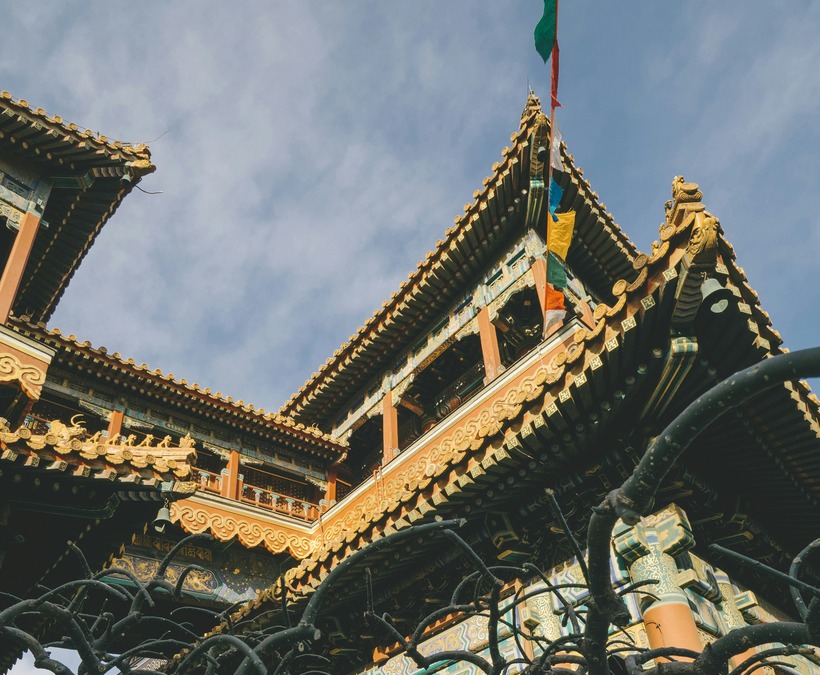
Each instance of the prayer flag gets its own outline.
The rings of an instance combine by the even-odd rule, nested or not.
[[[565,260],[571,243],[574,229],[576,213],[572,210],[564,213],[554,214],[554,222],[549,225],[548,230],[548,250],[558,256],[561,260]]]
[[[552,332],[555,326],[562,324],[566,315],[566,311],[563,293],[547,283],[546,290],[545,333],[547,335]]]
[[[554,253],[550,251],[547,266],[547,282],[558,289],[562,289],[566,287],[568,282],[566,271],[562,263]]]
[[[549,197],[549,211],[553,221],[558,221],[555,211],[559,207],[563,193],[563,188],[555,181],[554,177],[550,176]]]
[[[553,119],[553,124],[551,132],[552,142],[550,158],[550,162],[553,169],[559,171],[565,171],[561,156],[560,147],[563,141],[563,137],[556,122]]]
[[[544,0],[544,12],[542,17],[539,21],[534,30],[535,48],[545,63],[549,60],[556,42],[557,20],[557,0]]]

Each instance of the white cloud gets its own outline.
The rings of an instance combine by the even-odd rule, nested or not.
[[[142,185],[163,195],[132,194],[102,234],[62,299],[53,324],[92,342],[255,404],[275,410],[400,284],[461,211],[517,127],[528,81],[544,93],[548,74],[531,46],[531,31],[539,15],[538,4],[418,0],[412,3],[234,2],[114,3],[88,0],[82,10],[55,3],[3,3],[4,48],[0,56],[0,86],[53,113],[122,140],[151,142],[158,171]],[[719,217],[751,280],[791,347],[816,343],[820,238],[814,198],[820,173],[816,111],[820,106],[820,9],[816,3],[797,3],[785,13],[773,3],[748,0],[724,3],[639,3],[639,11],[626,13],[618,3],[561,3],[562,72],[559,121],[576,160],[628,234],[645,250],[656,236],[673,175],[701,182],[708,207]]]
[[[188,2],[118,5],[97,1],[83,13],[39,11],[35,24],[26,9],[9,4],[10,38],[0,68],[5,88],[65,117],[124,140],[145,141],[167,133],[151,144],[158,170],[142,187],[165,192],[154,197],[135,192],[109,223],[64,296],[53,323],[92,342],[265,407],[276,408],[394,291],[452,222],[508,141],[526,97],[527,78],[543,92],[548,77],[530,42],[539,9],[473,2],[333,5],[304,2]],[[774,20],[761,3],[757,12],[729,8],[645,6],[636,17],[582,3],[561,9],[563,129],[577,160],[627,232],[645,248],[654,237],[672,176],[680,172],[703,183],[707,201],[753,264],[768,255],[744,238],[750,215],[748,182],[760,181],[765,160],[783,161],[783,146],[816,108],[817,75],[804,65],[816,60],[817,10],[808,5],[801,16]],[[804,222],[810,209],[802,199],[788,217]],[[810,176],[818,162],[797,147]],[[799,240],[798,228],[788,229],[787,241]],[[27,59],[8,59],[23,50]],[[795,281],[773,282],[784,289]]]

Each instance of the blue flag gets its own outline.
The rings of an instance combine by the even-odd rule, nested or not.
[[[554,177],[550,176],[549,197],[549,210],[553,221],[559,220],[555,213],[560,204],[563,193],[563,188],[555,181]]]

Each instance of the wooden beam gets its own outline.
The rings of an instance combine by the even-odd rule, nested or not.
[[[479,312],[478,316],[479,334],[485,370],[485,383],[488,383],[496,378],[500,374],[503,369],[500,354],[497,334],[495,326],[491,323],[489,313],[489,308],[485,305]]]
[[[424,415],[424,411],[423,407],[414,400],[403,396],[399,399],[398,404],[417,415],[421,417]]]
[[[393,404],[393,395],[392,391],[388,391],[383,400],[383,448],[382,465],[386,464],[398,454],[398,410]]]
[[[110,439],[121,433],[123,424],[124,415],[124,411],[120,410],[113,410],[110,414],[107,432],[107,437]]]
[[[21,219],[19,228],[0,280],[0,323],[6,324],[17,295],[28,260],[39,228],[40,217],[28,211]]]

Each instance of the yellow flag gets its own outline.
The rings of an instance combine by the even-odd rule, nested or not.
[[[570,246],[574,229],[576,212],[556,213],[557,221],[548,222],[548,250],[559,256],[562,260],[566,260],[567,253]]]

